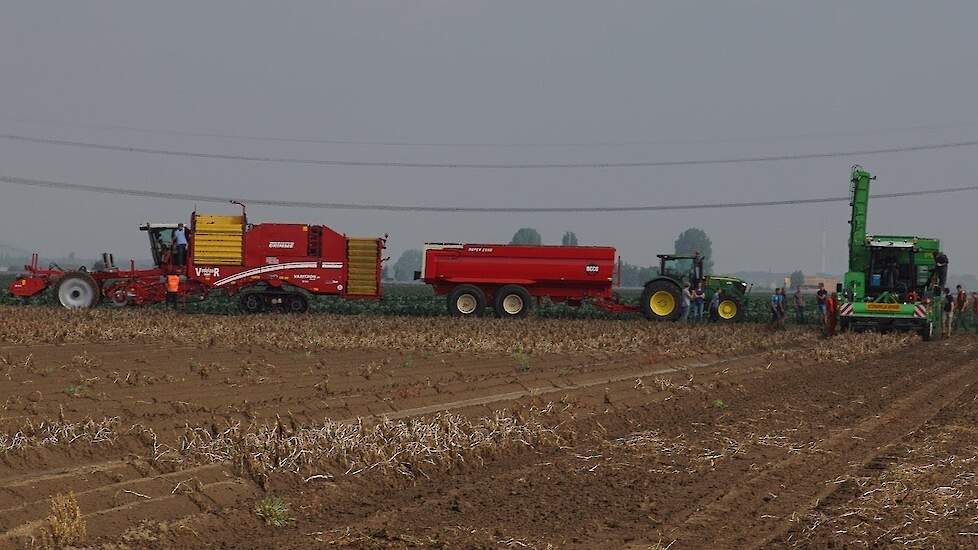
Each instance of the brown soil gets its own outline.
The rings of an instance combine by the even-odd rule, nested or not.
[[[963,336],[940,342],[910,342],[898,351],[871,355],[857,338],[836,340],[864,357],[846,363],[807,338],[800,345],[668,358],[643,350],[518,354],[359,349],[276,349],[266,344],[223,346],[211,342],[158,345],[127,339],[100,343],[0,343],[0,547],[41,547],[51,496],[72,491],[86,522],[88,545],[107,548],[598,548],[969,547],[978,541],[976,494],[978,339]],[[507,411],[526,426],[540,424],[555,436],[469,450],[455,446],[452,457],[386,460],[349,472],[338,460],[296,470],[259,468],[247,459],[226,461],[179,450],[191,427],[216,436],[234,425],[245,431],[271,425],[282,441],[329,420],[353,426],[431,417],[447,409],[475,422]],[[271,528],[255,512],[255,503],[272,494],[290,504],[287,526]],[[187,460],[159,460],[163,446]]]

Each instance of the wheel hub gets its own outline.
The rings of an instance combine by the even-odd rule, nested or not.
[[[515,294],[510,294],[505,297],[502,304],[504,310],[507,314],[514,315],[518,314],[524,309],[524,302],[522,298]]]
[[[477,307],[477,301],[475,297],[470,294],[463,294],[456,299],[456,306],[460,313],[467,315],[474,313]]]
[[[660,317],[664,317],[669,315],[675,310],[676,304],[674,296],[668,291],[661,290],[654,293],[650,298],[650,308],[654,314]]]
[[[722,319],[729,320],[734,318],[737,314],[737,304],[731,300],[724,300],[719,303],[718,309],[718,314]]]

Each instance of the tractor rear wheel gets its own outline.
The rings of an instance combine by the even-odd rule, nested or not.
[[[722,323],[739,322],[743,321],[745,313],[743,305],[739,298],[735,297],[726,297],[721,300],[717,308],[716,314],[716,318],[718,322]]]
[[[656,280],[647,284],[641,296],[640,309],[642,313],[648,320],[675,321],[679,319],[681,311],[680,307],[682,289],[675,283],[668,280]]]
[[[529,293],[524,287],[516,285],[505,285],[495,292],[494,303],[494,309],[496,317],[507,318],[524,318],[528,313],[531,306],[531,298]]]
[[[485,293],[479,288],[473,285],[464,284],[455,287],[448,295],[447,301],[449,313],[454,316],[470,317],[475,316],[481,316],[484,310],[486,303]]]
[[[56,289],[56,294],[62,306],[69,309],[85,309],[93,307],[98,304],[101,296],[99,286],[91,276],[83,272],[69,272],[59,282]]]
[[[934,331],[934,323],[931,321],[926,321],[919,330],[919,334],[923,341],[931,341],[933,337]]]

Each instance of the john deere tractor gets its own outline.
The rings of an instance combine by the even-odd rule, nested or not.
[[[703,267],[706,258],[701,256],[660,254],[659,276],[646,283],[641,298],[640,307],[643,315],[648,319],[666,321],[677,321],[681,314],[681,297],[686,285],[697,281],[703,284],[707,303],[716,292],[721,292],[721,299],[715,315],[719,322],[736,322],[744,320],[748,285],[745,281],[734,277],[710,275],[705,274]],[[706,307],[703,314],[710,315],[710,311]]]

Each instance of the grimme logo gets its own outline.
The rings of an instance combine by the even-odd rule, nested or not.
[[[293,249],[296,244],[292,241],[270,241],[268,245],[269,248],[288,249]]]
[[[199,276],[220,277],[220,268],[216,267],[196,267],[195,270],[196,275]]]

